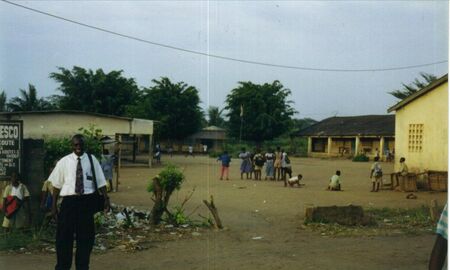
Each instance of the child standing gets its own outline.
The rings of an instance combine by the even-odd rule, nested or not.
[[[269,178],[272,180],[275,180],[274,171],[274,163],[275,155],[271,149],[270,148],[266,154],[265,153],[266,167],[266,175],[265,179],[266,181],[268,177]]]
[[[258,150],[254,157],[254,170],[255,180],[261,180],[262,169],[265,161],[263,156],[259,150]]]
[[[110,155],[108,150],[104,148],[101,158],[101,166],[105,177],[107,181],[107,191],[114,191],[113,184],[112,179],[113,181],[114,156]],[[159,145],[158,143],[157,149],[159,149]]]
[[[383,172],[382,174],[382,169],[381,165],[379,161],[379,157],[376,156],[374,159],[375,162],[373,163],[371,168],[370,179],[372,179],[372,188],[371,192],[378,192],[382,178]]]
[[[224,151],[222,155],[218,157],[218,161],[220,160],[222,164],[221,169],[221,173],[220,180],[224,180],[223,179],[224,174],[226,176],[226,180],[229,180],[228,175],[229,177],[229,166],[231,161],[231,157],[229,156],[227,151]]]
[[[16,228],[23,228],[29,226],[31,223],[30,199],[30,194],[26,186],[19,181],[20,175],[14,171],[11,176],[11,183],[5,189],[3,195],[3,211],[5,215],[2,226],[7,229]],[[15,207],[11,207],[12,205],[16,205]]]

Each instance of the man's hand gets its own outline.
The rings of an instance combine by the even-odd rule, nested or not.
[[[110,202],[109,197],[105,195],[104,211],[105,214],[109,212],[110,210]]]
[[[55,222],[56,224],[58,221],[58,211],[56,205],[54,205],[53,207],[52,205],[51,214],[51,215]]]

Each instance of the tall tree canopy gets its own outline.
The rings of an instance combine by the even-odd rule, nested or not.
[[[5,112],[7,109],[7,101],[6,103],[7,98],[6,94],[3,90],[0,94],[0,112]]]
[[[225,123],[225,121],[222,115],[223,111],[223,109],[219,110],[219,108],[214,106],[210,106],[208,109],[207,113],[208,115],[208,126],[211,126],[224,127]]]
[[[203,115],[199,105],[200,101],[198,91],[194,86],[190,86],[183,82],[172,83],[168,77],[163,77],[159,80],[151,80],[155,85],[144,89],[140,94],[139,103],[129,108],[129,115],[133,117],[141,117],[159,121],[156,130],[158,137],[166,139],[182,139],[194,133],[200,129]]]
[[[303,118],[301,119],[293,119],[293,123],[292,128],[290,132],[292,134],[294,134],[301,130],[306,128],[316,123],[319,122],[311,118]]]
[[[431,74],[426,73],[422,72],[420,75],[421,79],[415,78],[413,82],[409,84],[402,83],[402,87],[403,88],[394,90],[388,93],[399,99],[403,99],[411,95],[427,86],[438,79],[437,77]]]
[[[133,78],[125,78],[122,74],[122,70],[105,73],[101,68],[94,71],[85,69],[80,67],[75,66],[70,70],[60,67],[58,72],[51,73],[50,77],[61,84],[58,89],[64,94],[56,97],[55,101],[60,109],[69,110],[77,110],[115,115],[121,116],[125,115],[128,106],[134,104],[138,88]]]
[[[37,98],[37,91],[34,85],[30,84],[28,86],[28,91],[19,88],[20,94],[18,97],[11,98],[7,105],[7,110],[12,111],[35,111],[48,110],[52,108],[51,104],[43,98]],[[6,94],[3,98],[6,99]]]
[[[286,99],[291,94],[290,90],[285,88],[278,80],[271,83],[266,83],[261,85],[250,82],[239,82],[239,86],[231,91],[226,100],[229,120],[229,129],[230,135],[236,138],[240,138],[241,118],[242,114],[242,139],[255,141],[257,143],[277,137],[289,131],[292,123],[291,117],[296,111],[289,105],[293,102]]]

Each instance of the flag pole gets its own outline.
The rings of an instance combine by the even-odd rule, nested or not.
[[[240,114],[241,122],[240,129],[239,144],[241,144],[242,136],[243,120],[243,105],[241,104],[240,110]]]

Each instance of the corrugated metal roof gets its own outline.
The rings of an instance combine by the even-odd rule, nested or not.
[[[328,118],[298,132],[296,136],[370,136],[394,136],[395,132],[395,115],[366,115],[364,116],[334,117]]]

